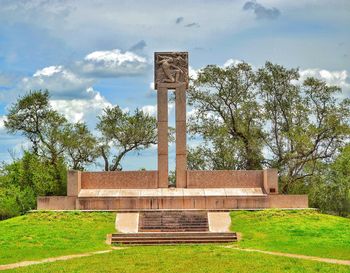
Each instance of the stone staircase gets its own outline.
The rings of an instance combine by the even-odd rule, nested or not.
[[[184,211],[160,211],[158,212],[144,212],[140,213],[139,222],[139,232],[204,232],[209,231],[207,212],[203,211],[198,212]]]
[[[156,244],[178,244],[185,243],[189,244],[210,243],[227,243],[237,241],[237,234],[229,232],[209,232],[208,216],[206,211],[151,211],[149,212],[140,212],[139,219],[138,233],[121,233],[111,234],[108,239],[113,244],[153,245]]]

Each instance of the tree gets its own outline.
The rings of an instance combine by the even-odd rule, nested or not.
[[[10,107],[5,126],[9,133],[14,133],[19,132],[31,141],[33,152],[37,155],[49,161],[52,165],[57,166],[66,158],[70,163],[70,168],[82,170],[86,164],[91,163],[96,157],[96,153],[95,149],[96,141],[84,123],[79,123],[73,124],[68,122],[65,117],[50,107],[49,98],[49,91],[38,91],[32,91],[21,97]],[[60,181],[59,171],[56,178]]]
[[[193,80],[188,93],[189,104],[195,108],[195,114],[190,117],[190,133],[201,135],[206,143],[206,147],[213,146],[214,153],[218,156],[211,157],[212,167],[236,169],[240,168],[245,169],[261,169],[262,157],[263,138],[262,137],[262,125],[259,105],[256,99],[257,94],[256,87],[256,77],[251,67],[245,63],[237,64],[239,65],[222,68],[212,65],[208,66],[199,72],[197,79]],[[224,152],[228,156],[224,156],[230,163],[223,162],[221,157]],[[234,155],[238,156],[240,160],[234,159]],[[234,150],[228,150],[227,147],[234,148]],[[207,147],[206,149],[210,153]]]
[[[68,160],[70,163],[70,167],[75,170],[84,170],[85,165],[93,162],[98,155],[96,145],[97,147],[97,141],[95,137],[91,133],[85,123],[76,123],[74,124],[68,123],[65,127],[63,132],[64,140],[65,153],[67,154]]]
[[[317,173],[307,179],[309,196],[312,206],[320,208],[323,212],[334,212],[342,216],[346,216],[350,215],[350,146],[348,145],[343,148],[335,160],[335,161],[327,164],[323,164],[322,167],[317,169]]]
[[[335,97],[340,90],[337,86],[329,86],[323,81],[313,78],[308,78],[302,83],[298,83],[299,77],[298,69],[289,69],[267,62],[264,68],[259,69],[257,73],[259,91],[263,112],[262,118],[265,119],[266,129],[264,140],[268,150],[267,154],[272,156],[266,158],[267,165],[279,169],[282,192],[286,193],[298,187],[298,183],[302,183],[305,177],[312,176],[319,165],[317,162],[331,160],[350,134],[349,128],[350,106],[348,99],[339,100]]]
[[[334,160],[340,150],[348,141],[350,133],[349,121],[350,115],[350,100],[337,97],[340,91],[339,87],[327,85],[324,81],[313,78],[309,78],[301,83],[298,69],[287,69],[282,66],[267,62],[264,67],[254,70],[249,64],[243,63],[224,68],[209,66],[200,71],[196,80],[192,81],[189,93],[189,102],[194,108],[195,113],[190,119],[190,132],[195,136],[199,135],[204,141],[204,145],[190,150],[188,161],[189,168],[210,169],[258,169],[263,166],[279,169],[280,188],[283,193],[304,191],[307,187],[308,178],[321,173],[321,168]]]
[[[32,91],[17,100],[17,102],[10,107],[7,119],[4,124],[9,133],[13,133],[20,132],[32,142],[32,146],[34,153],[48,159],[52,164],[56,164],[59,159],[63,155],[64,149],[62,142],[63,141],[61,132],[63,129],[66,122],[67,122],[65,118],[52,109],[49,103],[49,94],[47,90],[45,91]]]
[[[41,158],[33,153],[28,152],[24,152],[23,158],[15,160],[10,164],[3,164],[0,168],[0,219],[3,219],[25,213],[27,211],[36,207],[36,196],[55,195],[65,195],[66,191],[66,167],[62,161],[58,162],[57,166],[53,166],[50,162]],[[60,183],[57,183],[57,172],[61,178]]]
[[[128,112],[124,112],[117,106],[113,107],[108,107],[104,109],[104,113],[98,117],[99,121],[97,125],[97,128],[100,132],[102,136],[99,147],[102,158],[103,157],[105,164],[104,171],[113,171],[122,170],[121,161],[127,153],[133,150],[139,150],[147,148],[152,144],[157,144],[157,130],[156,119],[144,113],[143,111],[136,109],[133,115]],[[111,146],[113,146],[117,151],[113,158],[111,163],[108,156],[111,154]]]

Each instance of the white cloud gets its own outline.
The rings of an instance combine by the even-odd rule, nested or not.
[[[315,69],[310,69],[300,70],[300,81],[304,81],[307,77],[314,77],[325,81],[327,84],[339,86],[343,91],[343,93],[348,94],[350,93],[350,84],[347,82],[348,78],[348,73],[346,70],[338,71],[332,71],[323,69],[319,69],[317,68]]]
[[[156,116],[157,112],[157,105],[144,105],[146,106],[142,106],[141,109],[143,112],[151,116]]]
[[[223,65],[224,68],[234,65],[232,66],[235,66],[243,62],[243,61],[235,59],[230,58],[230,59],[227,60]]]
[[[89,54],[85,57],[83,61],[77,63],[77,68],[81,73],[89,75],[96,77],[116,77],[121,76],[138,75],[143,73],[147,67],[147,60],[143,57],[129,51],[123,52],[118,49],[112,49],[114,50],[102,51],[96,51]]]
[[[74,122],[86,121],[91,128],[95,127],[97,119],[96,117],[101,114],[103,109],[106,107],[110,107],[113,105],[103,97],[99,92],[90,88],[86,91],[91,97],[86,99],[56,100],[51,100],[50,102],[53,108],[65,116],[69,121]]]
[[[94,80],[90,78],[81,77],[73,72],[69,69],[63,66],[59,65],[60,66],[51,66],[38,70],[34,73],[32,77],[27,77],[23,78],[18,88],[20,90],[37,90],[39,89],[44,90],[48,89],[50,93],[53,98],[83,98],[88,96],[88,93],[86,91],[94,82]]]
[[[6,120],[6,116],[0,116],[0,134],[5,131],[4,121]]]

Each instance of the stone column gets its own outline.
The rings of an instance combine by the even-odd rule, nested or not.
[[[186,84],[184,83],[176,87],[175,91],[176,101],[175,105],[176,117],[176,188],[187,188],[187,160],[186,137]]]
[[[157,110],[157,118],[158,124],[157,122],[158,132],[158,188],[168,188],[168,88],[159,84],[157,87],[157,103],[158,101]]]

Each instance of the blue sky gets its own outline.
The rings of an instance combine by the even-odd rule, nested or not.
[[[153,51],[189,51],[190,66],[193,72],[208,64],[224,65],[235,60],[244,60],[256,67],[262,66],[267,60],[289,67],[299,67],[302,77],[315,76],[342,87],[344,97],[350,97],[350,0],[324,1],[285,0],[229,1],[224,0],[208,1],[164,1],[51,0],[0,0],[0,161],[11,161],[11,155],[18,156],[28,143],[19,135],[8,135],[3,126],[8,106],[30,89],[50,89],[52,106],[72,121],[86,121],[94,131],[97,116],[105,106],[117,105],[132,111],[138,106],[153,116],[156,112],[156,93],[152,90],[153,74]],[[156,150],[154,146],[145,152],[128,154],[123,163],[124,169],[156,169]],[[170,168],[174,166],[174,146],[170,145]],[[173,121],[174,111],[171,107],[170,116]]]

